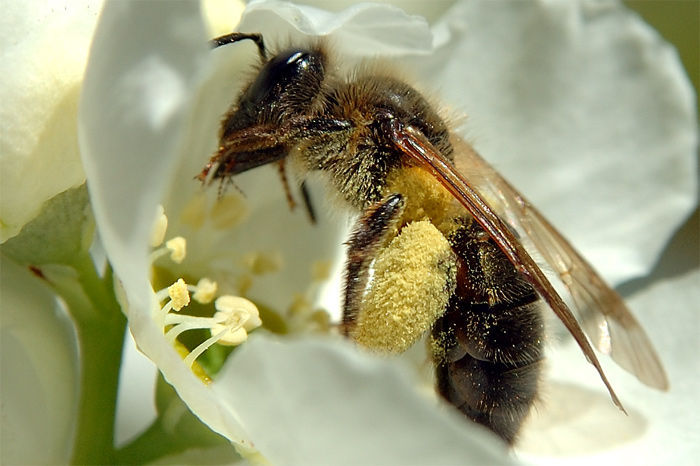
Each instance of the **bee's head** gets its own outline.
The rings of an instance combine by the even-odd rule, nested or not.
[[[298,115],[303,115],[309,110],[320,91],[325,75],[325,54],[318,48],[297,48],[285,49],[264,63],[255,78],[245,89],[230,112],[223,121],[221,136],[222,141],[235,132],[252,127],[283,124],[286,119]]]
[[[197,178],[205,182],[210,177],[214,179],[225,179],[265,164],[279,161],[287,155],[294,138],[290,126],[295,126],[292,120],[306,117],[320,94],[325,75],[326,55],[320,46],[288,48],[267,59],[260,35],[234,35],[234,40],[215,44],[220,45],[244,39],[254,38],[259,40],[262,64],[253,79],[244,89],[222,121],[219,148],[217,152]]]

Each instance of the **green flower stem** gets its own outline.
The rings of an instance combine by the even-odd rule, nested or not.
[[[73,464],[111,464],[114,459],[114,429],[119,376],[125,325],[125,319],[121,322],[114,322],[109,329],[106,321],[93,324],[77,325],[80,338],[82,361],[81,396],[78,421],[72,461]]]
[[[112,464],[116,458],[114,444],[114,429],[118,388],[126,319],[115,297],[111,273],[107,273],[104,278],[99,276],[88,253],[77,255],[70,265],[70,273],[53,274],[46,278],[66,303],[76,325],[80,344],[81,366],[80,402],[72,462],[74,464]]]

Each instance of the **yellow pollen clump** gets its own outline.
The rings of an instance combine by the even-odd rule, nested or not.
[[[188,293],[186,282],[181,278],[168,288],[168,293],[170,297],[171,301],[171,305],[173,310],[178,311],[189,304],[190,300],[189,291]]]
[[[454,197],[427,171],[417,166],[403,170],[398,170],[388,178],[386,190],[390,193],[403,193],[405,202],[403,218],[410,220],[419,220],[430,219],[433,224],[442,229],[443,223],[452,218],[454,211]]]
[[[374,266],[374,274],[368,291],[361,306],[353,336],[359,344],[368,348],[390,353],[401,353],[418,341],[444,311],[454,288],[456,273],[456,258],[445,236],[430,221],[419,221],[408,224],[377,257]]]

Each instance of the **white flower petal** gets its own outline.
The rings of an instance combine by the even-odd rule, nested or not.
[[[361,3],[349,6],[347,9],[334,13],[308,6],[264,1],[257,1],[250,4],[243,15],[238,29],[244,32],[259,32],[266,36],[279,38],[283,40],[298,38],[302,35],[327,36],[338,52],[352,56],[400,56],[408,54],[427,53],[432,50],[432,35],[427,22],[419,16],[410,16],[397,7],[385,4]]]
[[[290,342],[255,335],[226,363],[224,375],[213,384],[214,391],[224,400],[250,400],[246,403],[232,402],[229,409],[243,419],[258,448],[273,464],[322,465],[373,465],[508,464],[508,449],[486,430],[466,422],[445,408],[444,413],[435,406],[435,402],[419,394],[413,381],[390,360],[375,359],[360,353],[351,344],[309,339]]]
[[[5,464],[67,464],[71,459],[73,434],[78,410],[79,370],[77,339],[72,323],[58,307],[55,297],[39,279],[27,270],[0,254],[0,273],[2,294],[0,314],[0,334],[2,365],[1,385],[0,389],[2,410],[0,429],[2,433],[2,447],[0,451],[0,463]]]
[[[68,4],[48,1],[16,1],[4,3],[0,31],[0,58],[3,64],[3,77],[0,83],[0,120],[2,124],[0,131],[0,189],[0,243],[16,235],[25,224],[36,216],[46,201],[69,188],[80,185],[85,179],[79,156],[76,126],[79,90],[85,67],[89,45],[101,2],[96,0],[81,0]]]
[[[146,250],[149,244],[142,240],[151,233],[159,199],[172,169],[172,159],[180,142],[185,111],[188,107],[207,54],[207,49],[197,3],[183,2],[136,2],[115,1],[106,3],[95,38],[82,95],[80,126],[81,147],[85,169],[90,181],[90,193],[101,235],[113,266],[128,290],[132,289],[131,282],[142,289],[147,282]]]
[[[441,93],[457,115],[468,114],[464,129],[478,151],[521,190],[613,284],[648,272],[669,238],[696,205],[698,129],[694,93],[676,53],[656,32],[617,2],[571,2],[458,2],[437,29],[449,31],[450,40],[433,55],[415,61],[414,68],[427,83],[438,83]]]
[[[187,110],[209,53],[197,2],[167,2],[113,1],[106,4],[95,38],[82,95],[80,122],[81,149],[97,224],[110,262],[122,282],[128,298],[130,328],[140,349],[157,364],[167,380],[176,387],[180,396],[211,428],[234,441],[245,444],[242,429],[234,419],[224,419],[214,397],[183,363],[181,358],[164,339],[163,332],[152,319],[153,308],[158,307],[149,282],[148,241],[162,193],[173,169],[173,158],[178,152]],[[165,78],[169,93],[164,93],[161,86]]]

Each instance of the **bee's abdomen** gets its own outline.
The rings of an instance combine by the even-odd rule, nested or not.
[[[543,323],[539,307],[539,297],[532,288],[515,270],[505,256],[477,225],[468,224],[458,229],[449,239],[459,260],[456,289],[443,316],[438,319],[433,330],[433,346],[435,355],[437,387],[440,394],[469,418],[491,429],[509,443],[513,442],[537,395],[537,389],[543,355]]]

